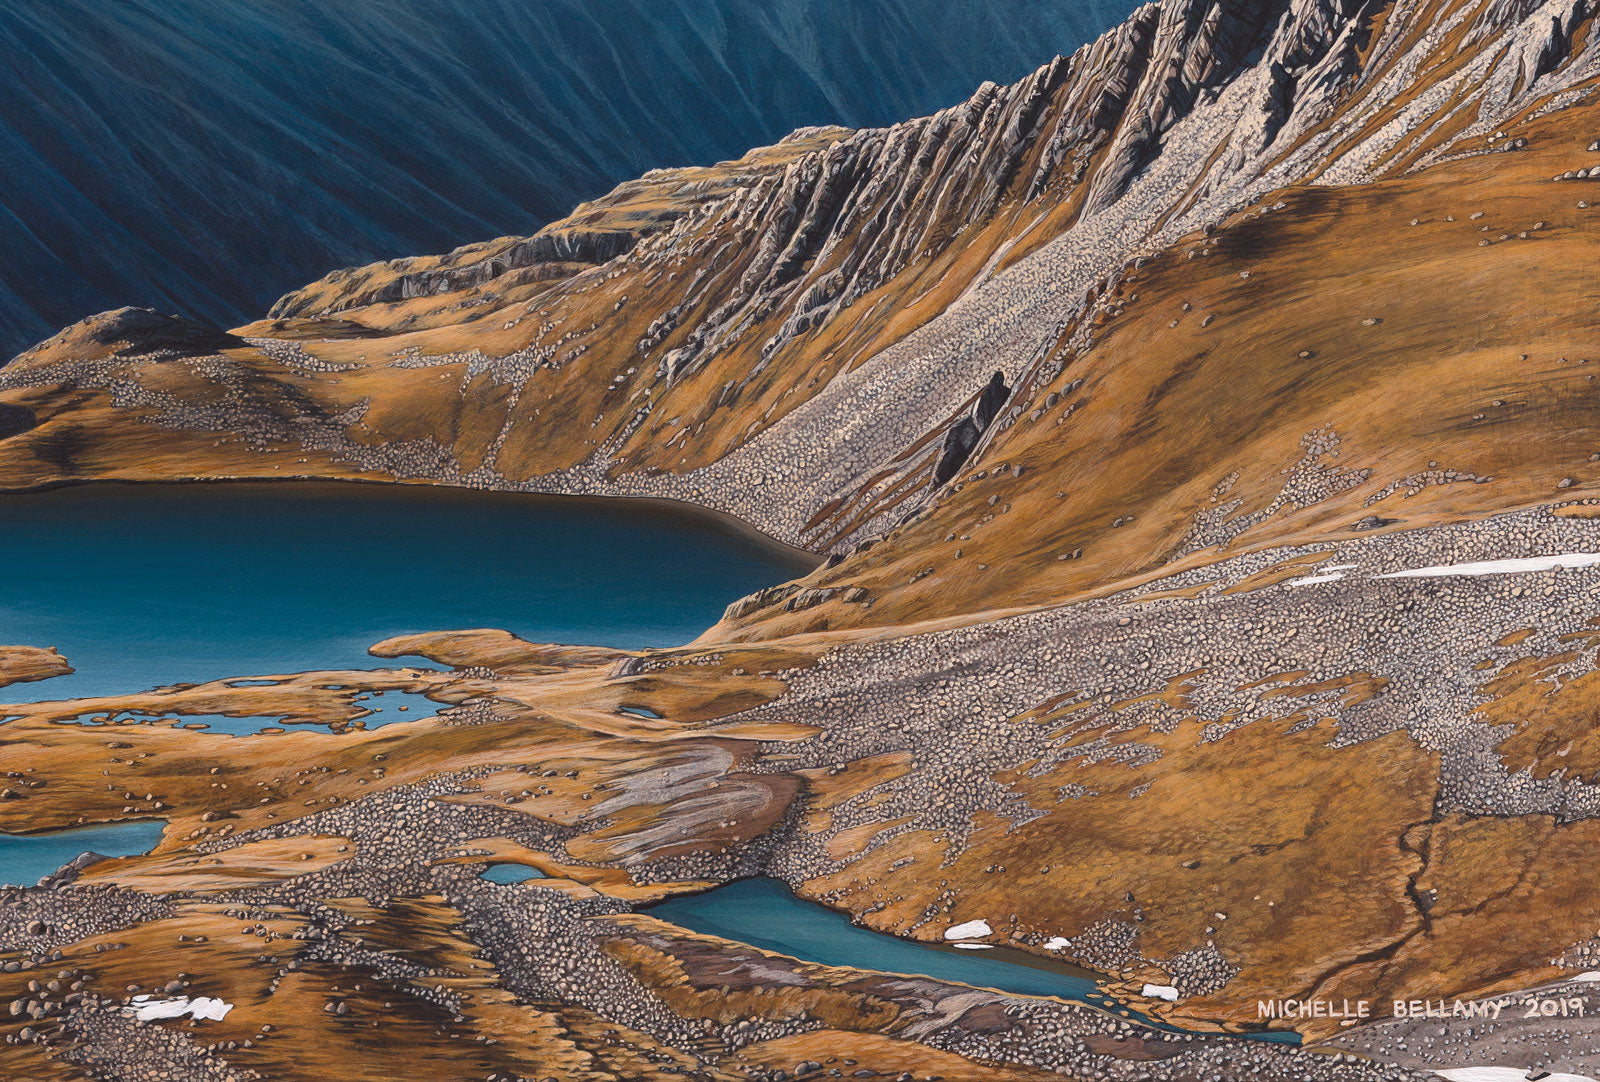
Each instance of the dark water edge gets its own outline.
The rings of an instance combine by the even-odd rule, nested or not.
[[[84,488],[111,490],[193,489],[260,490],[267,492],[283,487],[310,492],[325,488],[344,488],[366,492],[429,492],[457,498],[485,497],[584,508],[639,510],[647,519],[680,520],[689,527],[701,526],[741,537],[778,560],[795,565],[797,577],[813,570],[823,561],[820,555],[777,539],[736,515],[682,500],[664,497],[529,493],[473,489],[441,482],[352,478],[274,477],[192,477],[163,481],[134,480],[121,478],[53,481],[21,487],[0,486],[0,513],[8,497],[25,497]]]
[[[375,668],[404,664],[370,657],[367,647],[397,634],[482,627],[507,629],[529,640],[635,648],[678,645],[696,638],[737,597],[812,570],[817,562],[715,517],[663,502],[532,496],[431,487],[324,482],[89,484],[0,497],[0,568],[9,569],[0,592],[0,642],[58,647],[77,671],[74,675],[0,690],[0,701],[15,702],[120,693],[181,682],[336,668]]]
[[[1008,83],[1092,38],[1132,10],[1132,0],[962,0],[488,0],[0,0],[0,236],[0,361],[93,312],[133,303],[232,326],[261,316],[276,297],[338,267],[435,251],[508,233],[525,233],[652,167],[715,163],[810,124],[881,125],[965,100],[985,78]]]

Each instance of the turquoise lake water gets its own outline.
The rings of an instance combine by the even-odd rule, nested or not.
[[[93,851],[105,856],[123,856],[147,852],[158,843],[164,826],[163,822],[146,820],[77,828],[38,835],[17,835],[0,832],[0,885],[32,885],[86,851]]]
[[[707,892],[673,897],[648,909],[650,915],[704,934],[716,935],[816,963],[921,975],[1022,994],[1109,1003],[1104,997],[1096,998],[1096,983],[1065,968],[1032,963],[1031,956],[1011,950],[996,958],[996,951],[963,950],[938,944],[921,943],[856,926],[843,914],[799,898],[783,882],[767,877],[733,882]]]
[[[681,645],[715,622],[729,601],[810,570],[812,562],[743,534],[718,520],[657,505],[389,486],[307,483],[303,484],[91,485],[0,498],[0,565],[9,569],[0,599],[0,643],[57,647],[77,671],[70,676],[0,689],[0,703],[118,694],[174,683],[322,669],[395,667],[411,663],[372,658],[368,646],[401,633],[480,627],[505,628],[529,640],[634,647]],[[391,692],[388,702],[412,707],[366,719],[368,726],[423,716],[427,701]]]
[[[544,878],[543,874],[531,866],[515,863],[495,863],[487,867],[481,874],[482,879],[502,885],[522,882],[532,879]]]
[[[1095,980],[1015,949],[964,950],[939,943],[916,942],[856,926],[845,915],[797,897],[785,883],[768,877],[733,882],[700,894],[676,896],[647,909],[648,914],[696,932],[738,941],[808,962],[924,976],[1012,993],[1082,1001],[1134,1018],[1140,1017],[1099,992]],[[1298,1036],[1291,1033],[1251,1034],[1249,1038],[1298,1043]]]

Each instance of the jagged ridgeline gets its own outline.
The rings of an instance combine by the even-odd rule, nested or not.
[[[773,140],[800,124],[882,124],[957,101],[983,78],[1015,78],[1052,51],[1068,51],[1126,15],[1132,0],[976,0],[950,5],[901,0],[350,0],[332,5],[310,0],[7,0],[0,4],[0,162],[0,242],[10,273],[0,276],[0,359],[10,356],[84,314],[125,304],[152,306],[229,325],[253,317],[281,292],[333,267],[531,229],[650,167],[711,162]]]

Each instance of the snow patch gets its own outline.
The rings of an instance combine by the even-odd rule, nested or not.
[[[1322,573],[1289,581],[1284,584],[1289,587],[1299,587],[1320,584],[1337,581],[1345,578],[1344,571],[1355,568],[1357,564],[1334,564],[1322,568]]]
[[[233,1008],[233,1004],[211,997],[159,999],[149,995],[134,996],[129,1008],[137,1020],[144,1022],[178,1018],[188,1015],[197,1020],[221,1021]]]
[[[1065,937],[1057,936],[1053,936],[1046,940],[1043,945],[1045,949],[1053,951],[1060,951],[1070,946],[1071,940]]]
[[[1179,993],[1175,986],[1146,983],[1142,986],[1141,995],[1148,998],[1157,998],[1174,1002],[1178,999]]]
[[[993,949],[993,945],[981,943],[961,942],[953,943],[953,946],[958,949],[971,950],[986,950]]]
[[[1575,569],[1600,564],[1600,553],[1571,553],[1527,558],[1495,560],[1425,567],[1375,576],[1381,579],[1496,575],[1539,572],[1558,568]]]
[[[1331,572],[1331,573],[1291,580],[1284,584],[1288,587],[1300,587],[1338,581],[1345,577],[1342,572]]]
[[[977,919],[955,925],[947,929],[944,933],[945,940],[959,940],[991,935],[993,930],[984,919]]]

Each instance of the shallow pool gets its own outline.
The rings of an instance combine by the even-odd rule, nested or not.
[[[517,863],[495,863],[487,867],[481,874],[481,878],[499,884],[512,884],[545,877],[542,872],[528,865]]]
[[[784,883],[767,877],[737,881],[703,893],[674,897],[647,910],[653,916],[701,933],[720,936],[816,963],[922,975],[1023,994],[1084,1000],[1098,993],[1093,976],[1039,961],[1023,952],[970,951],[897,937],[853,924],[846,915],[797,897]]]
[[[197,714],[166,713],[153,715],[135,711],[106,712],[96,711],[70,718],[53,719],[55,724],[75,724],[93,727],[113,727],[156,724],[235,736],[253,735],[270,728],[305,728],[304,724],[288,725],[281,715],[257,715],[237,716],[211,713]],[[420,694],[392,690],[363,693],[356,705],[370,712],[357,719],[357,724],[369,730],[395,723],[434,717],[446,704],[437,703]],[[237,686],[269,684],[273,681],[245,680],[228,682]],[[0,723],[8,719],[0,715]]]

